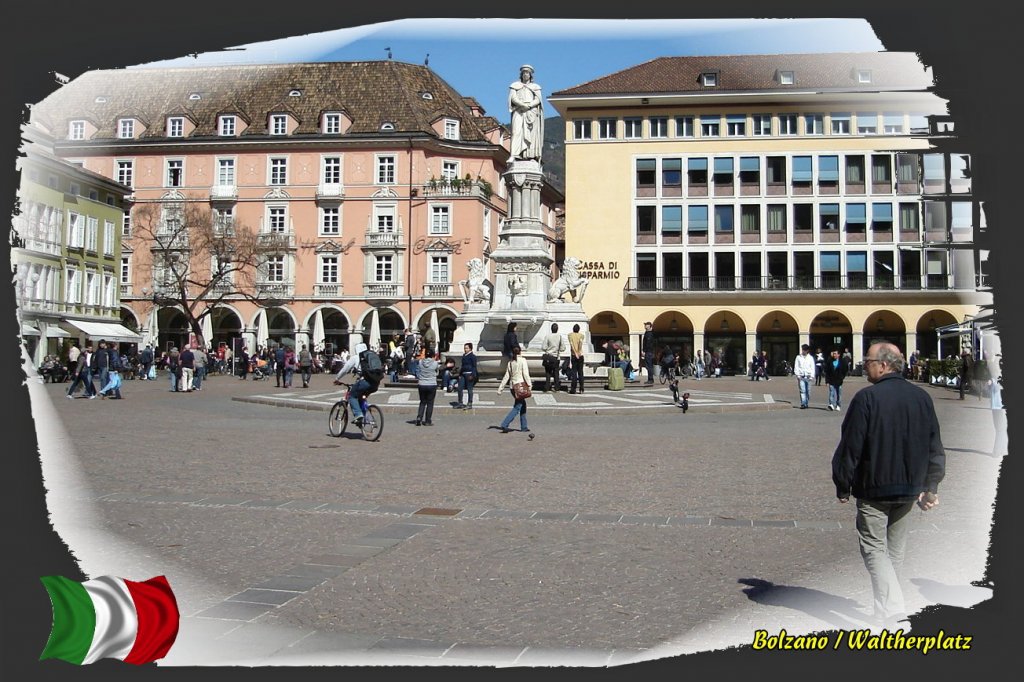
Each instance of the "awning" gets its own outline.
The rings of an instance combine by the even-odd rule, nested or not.
[[[45,336],[48,338],[71,338],[72,335],[54,324],[47,325]]]
[[[91,322],[76,320],[67,320],[61,322],[62,327],[74,335],[83,334],[91,341],[104,340],[118,342],[131,342],[138,343],[142,340],[140,335],[117,323],[109,323]]]
[[[41,336],[40,330],[28,322],[21,322],[21,336]]]

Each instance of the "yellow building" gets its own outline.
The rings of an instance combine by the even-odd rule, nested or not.
[[[824,351],[849,348],[856,364],[872,340],[889,340],[908,353],[919,349],[926,358],[938,350],[936,329],[971,319],[991,296],[981,291],[981,264],[973,247],[975,230],[983,226],[982,210],[971,198],[970,157],[950,147],[945,102],[928,91],[933,79],[911,53],[841,53],[809,55],[758,55],[660,58],[550,95],[566,126],[566,255],[579,258],[591,280],[584,303],[595,348],[611,338],[628,341],[637,359],[644,321],[653,321],[659,348],[667,345],[691,358],[696,348],[719,357],[726,372],[745,372],[753,352],[768,351],[770,371],[779,372],[805,342]],[[956,350],[944,340],[941,354]]]

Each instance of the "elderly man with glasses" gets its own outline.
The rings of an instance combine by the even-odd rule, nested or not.
[[[898,348],[888,343],[872,344],[863,360],[870,387],[857,393],[842,424],[842,435],[832,461],[833,479],[839,501],[845,504],[852,495],[857,498],[857,527],[861,554],[871,578],[875,616],[886,626],[891,626],[906,618],[906,610],[899,580],[912,510],[915,503],[925,512],[938,504],[937,488],[944,475],[945,456],[937,417],[931,397],[924,390],[903,379],[904,360]]]

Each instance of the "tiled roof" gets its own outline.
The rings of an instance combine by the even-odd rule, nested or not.
[[[907,89],[923,89],[932,86],[932,79],[913,53],[849,53],[661,57],[565,90],[555,92],[550,96],[719,92],[775,90],[805,90],[809,88],[850,90]],[[703,86],[700,77],[705,73],[717,73],[717,86]],[[780,71],[791,71],[794,75],[794,84],[781,84],[779,77]],[[871,83],[858,82],[858,71],[871,71]]]
[[[48,127],[59,138],[64,137],[70,120],[87,119],[100,129],[93,139],[117,137],[117,118],[130,114],[150,124],[142,139],[163,139],[167,115],[186,115],[198,125],[191,137],[217,136],[217,114],[235,113],[250,123],[242,137],[268,134],[268,113],[286,109],[299,121],[294,136],[319,134],[320,115],[327,111],[343,111],[354,121],[346,134],[379,134],[382,122],[394,122],[396,133],[420,132],[435,135],[429,123],[442,115],[459,119],[461,140],[471,142],[483,142],[491,121],[474,117],[462,96],[428,67],[393,61],[371,61],[172,68],[144,68],[88,72],[65,85],[32,108],[32,120]],[[432,93],[429,100],[417,94],[424,92]],[[293,89],[302,93],[297,97],[288,96]],[[194,92],[201,96],[197,101],[189,98]]]

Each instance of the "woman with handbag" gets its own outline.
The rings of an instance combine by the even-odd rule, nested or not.
[[[437,389],[437,378],[439,364],[433,350],[429,345],[424,345],[424,356],[417,365],[417,378],[419,398],[419,405],[415,425],[432,426],[432,415]]]
[[[512,394],[515,400],[514,405],[501,424],[501,433],[507,433],[511,430],[508,427],[518,413],[520,421],[520,431],[529,432],[527,424],[527,410],[526,399],[532,395],[532,379],[529,373],[526,360],[521,357],[522,348],[518,344],[512,347],[512,358],[509,362],[497,392],[501,394],[507,384],[511,384]]]

